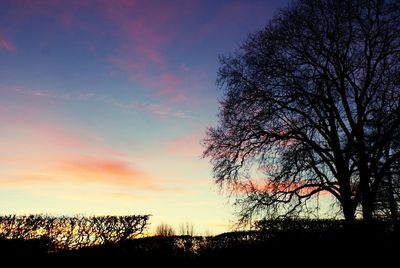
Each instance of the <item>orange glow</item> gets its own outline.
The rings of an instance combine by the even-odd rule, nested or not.
[[[65,161],[60,168],[66,173],[76,177],[91,181],[92,180],[96,181],[111,182],[121,184],[136,184],[140,182],[147,182],[148,179],[146,175],[139,171],[135,169],[130,165],[126,162],[117,160],[109,159],[104,159],[88,157],[81,157],[75,160]]]
[[[316,186],[309,186],[305,187],[306,183],[290,182],[292,183],[286,182],[275,182],[258,180],[251,183],[244,183],[235,185],[230,189],[237,193],[245,193],[253,191],[266,192],[266,193],[281,192],[289,192],[296,191],[302,195],[306,195],[319,188]],[[330,193],[327,191],[320,191],[319,194],[322,195],[327,195]],[[300,188],[303,187],[305,188]]]

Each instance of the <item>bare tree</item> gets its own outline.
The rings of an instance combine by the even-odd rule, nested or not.
[[[328,193],[337,200],[347,221],[352,223],[358,206],[362,209],[363,220],[370,221],[373,217],[374,203],[379,190],[400,156],[399,147],[393,145],[400,140],[400,1],[362,0],[299,0],[280,12],[264,30],[250,36],[236,53],[222,58],[217,81],[225,93],[220,105],[219,125],[208,130],[204,143],[205,147],[204,156],[211,159],[216,183],[236,194],[241,220],[245,221],[257,216],[299,215],[306,208],[313,209],[318,208],[310,201],[318,199],[320,194]],[[253,178],[262,175],[262,180]]]
[[[194,234],[194,228],[193,224],[192,224],[188,222],[184,223],[183,222],[180,226],[180,235],[185,236],[193,236]]]
[[[172,226],[166,223],[161,223],[161,224],[157,226],[155,233],[156,236],[174,236],[176,234],[175,231]]]
[[[399,212],[400,198],[400,160],[397,160],[388,171],[386,175],[383,177],[382,182],[377,192],[377,197],[374,204],[374,212],[376,217],[386,219],[390,219],[395,225],[396,230],[399,230],[400,224]],[[389,154],[390,149],[386,150],[386,154]]]
[[[11,239],[22,239],[27,240],[48,238],[52,245],[52,250],[67,249],[75,249],[84,247],[109,243],[114,243],[139,236],[141,235],[146,227],[149,217],[148,215],[109,216],[98,216],[86,217],[82,216],[68,217],[64,216],[58,217],[54,217],[46,215],[30,215],[24,216],[11,215],[7,216],[0,216],[0,238]]]

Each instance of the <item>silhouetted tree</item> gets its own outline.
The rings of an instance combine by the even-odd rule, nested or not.
[[[156,236],[175,236],[176,233],[175,232],[173,228],[173,227],[168,224],[164,223],[160,223],[162,224],[158,225],[155,232]]]
[[[280,12],[264,30],[250,36],[235,54],[222,57],[217,82],[225,93],[220,105],[219,125],[208,130],[204,143],[206,147],[203,155],[211,159],[216,183],[236,194],[241,220],[248,220],[255,216],[295,215],[306,209],[316,209],[311,200],[316,200],[321,193],[328,193],[340,203],[345,219],[349,222],[353,221],[357,207],[361,206],[363,218],[367,222],[373,218],[374,204],[377,194],[400,158],[399,142],[400,109],[400,1],[362,0],[299,0]],[[264,175],[262,180],[253,179]]]
[[[374,210],[376,217],[390,220],[395,223],[395,228],[399,230],[399,220],[400,190],[400,159],[394,162],[393,166],[389,169],[387,173],[383,178],[382,182],[377,192],[377,197],[374,204]]]
[[[183,222],[180,226],[180,235],[185,236],[193,236],[194,234],[194,228],[193,224],[192,224],[188,222],[184,223]]]

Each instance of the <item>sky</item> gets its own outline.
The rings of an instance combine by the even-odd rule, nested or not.
[[[161,223],[167,223],[178,229],[181,224],[188,222],[194,225],[195,232],[215,234],[230,230],[235,220],[231,203],[213,182],[211,166],[208,159],[201,159],[202,149],[200,142],[205,134],[206,128],[217,124],[218,102],[223,93],[215,86],[219,55],[231,53],[245,41],[249,33],[261,30],[278,10],[289,1],[247,0],[218,1],[212,0],[161,1],[135,0],[0,0],[0,214],[22,214],[45,213],[55,215],[116,215],[151,214],[151,230]]]

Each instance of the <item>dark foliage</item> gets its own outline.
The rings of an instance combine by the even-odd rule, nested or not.
[[[348,264],[358,265],[362,263],[377,262],[383,265],[394,258],[392,254],[397,250],[399,235],[392,232],[391,225],[384,222],[377,222],[377,229],[364,229],[361,222],[350,227],[346,226],[344,221],[320,220],[283,220],[258,222],[259,230],[226,233],[212,237],[170,236],[166,237],[158,236],[123,241],[116,244],[85,248],[75,251],[57,252],[51,256],[57,260],[61,258],[78,264],[83,260],[90,260],[90,263],[104,263],[111,260],[112,263],[124,263],[128,260],[134,260],[135,264],[142,263],[148,265],[170,265],[182,267],[199,267],[205,265],[231,265],[235,267],[239,265],[255,265],[280,262],[289,265],[297,265],[307,262],[312,262],[310,266],[317,266],[326,261],[331,265],[340,265],[344,262]],[[355,250],[366,253],[368,258],[364,256],[354,257]],[[332,252],[338,253],[333,257]]]
[[[21,241],[22,244],[29,246],[29,243],[35,242],[28,242],[24,244],[22,241],[35,241],[47,250],[52,251],[64,249],[76,249],[84,247],[114,243],[130,239],[142,234],[146,226],[149,216],[148,215],[114,216],[97,216],[85,217],[81,216],[71,217],[56,217],[44,215],[34,215],[22,216],[10,215],[8,216],[0,216],[0,238],[16,241]]]
[[[119,266],[155,265],[179,267],[201,267],[205,265],[240,266],[281,263],[288,265],[299,265],[307,262],[307,266],[320,266],[327,263],[332,266],[343,266],[343,263],[355,265],[376,263],[382,266],[395,260],[400,236],[393,231],[390,223],[381,221],[376,222],[375,228],[363,228],[363,222],[358,222],[352,226],[346,225],[344,221],[320,220],[293,220],[288,219],[276,221],[265,220],[257,223],[257,230],[232,232],[210,237],[176,236],[159,236],[122,240],[118,242],[53,252],[48,252],[49,241],[45,239],[27,240],[16,239],[10,240],[0,239],[0,254],[18,264],[29,263],[29,265],[64,265],[78,267],[110,266],[114,267]],[[362,256],[355,254],[355,252],[363,252]]]

